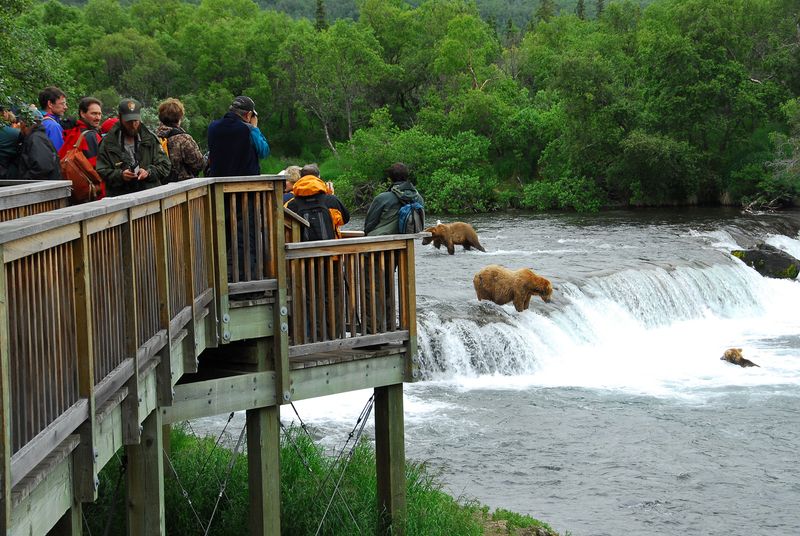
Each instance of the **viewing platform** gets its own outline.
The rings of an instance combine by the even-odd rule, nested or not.
[[[4,269],[0,278],[0,417],[2,421],[1,522],[6,534],[21,535],[82,534],[82,504],[97,499],[98,473],[123,446],[128,462],[126,474],[128,535],[165,535],[163,427],[176,422],[246,410],[250,534],[280,534],[280,406],[294,401],[360,389],[374,389],[378,508],[386,533],[402,534],[405,509],[403,383],[417,379],[414,234],[299,243],[302,218],[282,207],[283,176],[192,179],[125,196],[67,208],[68,183],[0,184],[0,255]]]

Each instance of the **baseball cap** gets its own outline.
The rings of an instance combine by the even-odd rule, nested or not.
[[[243,111],[252,112],[257,116],[258,115],[255,109],[255,105],[253,100],[249,97],[245,96],[237,96],[233,101],[230,108],[236,108]]]
[[[118,109],[119,117],[123,121],[141,120],[141,108],[142,106],[140,102],[134,99],[127,98],[120,101]]]

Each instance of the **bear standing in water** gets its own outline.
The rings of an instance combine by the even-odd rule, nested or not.
[[[485,250],[479,241],[476,232],[472,226],[463,222],[453,222],[455,223],[445,224],[440,223],[433,227],[429,227],[424,231],[431,233],[432,237],[427,237],[422,240],[422,245],[426,245],[432,243],[438,249],[443,245],[447,247],[448,254],[454,255],[454,245],[462,245],[468,252],[472,247],[485,253]]]
[[[473,282],[478,300],[489,300],[499,305],[504,305],[512,301],[518,313],[528,309],[532,295],[539,295],[545,303],[550,301],[552,293],[552,285],[550,281],[536,274],[531,270],[527,268],[516,270],[510,270],[500,265],[489,265],[478,272],[474,277]]]

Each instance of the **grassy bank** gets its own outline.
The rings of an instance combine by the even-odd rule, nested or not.
[[[339,535],[375,534],[377,525],[375,457],[374,449],[367,443],[358,444],[347,463],[348,453],[336,457],[326,456],[320,447],[299,430],[291,430],[282,438],[281,453],[282,533],[299,536],[316,534]],[[222,536],[247,534],[248,495],[246,454],[234,456],[233,452],[216,444],[215,438],[197,438],[183,429],[173,429],[171,436],[171,456],[165,467],[166,526],[167,534],[204,534],[209,520],[214,516],[207,534]],[[441,490],[441,486],[424,464],[409,463],[406,468],[408,515],[405,534],[425,536],[459,536],[512,534],[544,536],[556,534],[548,526],[532,518],[503,510],[492,512],[474,501],[463,498],[456,499]],[[124,462],[121,451],[102,471],[98,502],[84,506],[86,534],[125,535],[125,493]],[[225,483],[224,492],[220,498],[221,483]]]

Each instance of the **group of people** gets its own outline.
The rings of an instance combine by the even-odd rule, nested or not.
[[[317,164],[309,164],[303,167],[291,166],[280,172],[286,177],[285,181],[284,206],[303,217],[309,223],[309,227],[303,229],[302,240],[321,240],[341,237],[340,227],[349,222],[349,212],[340,200],[336,197],[331,183],[322,181]],[[386,176],[391,182],[389,188],[375,197],[368,209],[364,225],[365,236],[379,236],[399,233],[400,208],[411,203],[418,203],[424,207],[424,201],[411,180],[409,169],[405,164],[398,162],[391,165],[386,171]],[[326,219],[326,212],[331,215]]]
[[[205,156],[195,140],[180,127],[186,112],[179,99],[168,98],[158,106],[159,127],[153,133],[141,120],[142,103],[131,97],[119,101],[116,115],[103,121],[102,102],[95,97],[84,97],[79,101],[77,118],[67,119],[67,95],[59,87],[49,86],[40,92],[37,106],[23,105],[10,109],[2,109],[3,119],[0,129],[0,179],[48,180],[62,178],[60,162],[71,149],[80,150],[102,180],[96,199],[130,193],[197,176],[202,172],[207,176],[251,176],[260,174],[260,161],[269,155],[269,144],[258,126],[258,115],[253,98],[237,95],[221,119],[212,122],[208,128],[208,152]],[[315,163],[303,167],[291,166],[285,170],[286,182],[285,206],[305,218],[311,225],[304,232],[303,240],[319,240],[341,237],[340,228],[349,221],[350,213],[334,193],[332,183],[321,181],[319,168]],[[364,232],[369,236],[397,233],[400,208],[410,202],[424,203],[410,179],[408,167],[401,163],[395,163],[387,169],[387,176],[392,182],[390,188],[376,197],[367,211]]]
[[[209,176],[258,175],[260,171],[259,160],[269,155],[269,145],[257,125],[257,115],[252,99],[244,96],[236,97],[224,117],[209,126],[209,154],[204,155],[197,143],[180,125],[186,114],[183,104],[176,98],[165,99],[158,107],[159,126],[154,133],[141,120],[142,105],[137,99],[125,98],[119,102],[116,115],[103,121],[102,102],[94,97],[84,97],[79,101],[77,118],[67,118],[67,95],[60,89],[51,85],[39,93],[39,106],[24,105],[2,110],[2,125],[0,129],[0,179],[50,180],[63,178],[60,164],[71,148],[80,150],[102,180],[96,199],[130,193],[197,176],[203,171]]]

